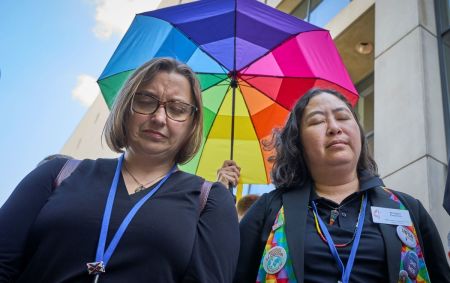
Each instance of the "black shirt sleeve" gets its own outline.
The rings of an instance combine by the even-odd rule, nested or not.
[[[245,283],[250,282],[254,283],[256,280],[258,270],[265,243],[261,241],[263,227],[265,218],[268,194],[264,194],[252,206],[240,222],[240,233],[241,241],[238,264],[234,280],[235,283]]]
[[[19,275],[21,267],[23,263],[23,255],[29,230],[40,211],[53,191],[53,182],[62,167],[67,160],[65,159],[54,159],[36,168],[30,173],[20,182],[11,195],[0,209],[0,282],[10,282]]]
[[[419,227],[422,238],[423,244],[423,250],[425,261],[429,274],[431,282],[435,282],[450,283],[450,268],[448,264],[442,242],[437,229],[432,219],[421,203],[421,202],[417,200],[419,207],[419,214],[420,220]]]
[[[233,199],[229,191],[221,183],[214,183],[208,197],[207,203],[200,217],[197,228],[197,237],[195,241],[193,251],[190,262],[183,281],[185,283],[191,282],[206,283],[226,283],[231,282],[235,271],[239,249],[239,236],[238,221]]]

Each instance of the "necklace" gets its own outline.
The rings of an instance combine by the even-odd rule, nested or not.
[[[340,213],[340,209],[344,207],[348,204],[352,202],[357,196],[356,194],[356,196],[351,198],[344,203],[336,207],[330,205],[325,202],[323,202],[320,204],[327,206],[329,209],[330,207],[330,216],[329,225],[333,225],[335,222]]]
[[[316,212],[315,209],[312,209],[313,214],[315,222],[315,224],[317,232],[322,240],[326,243],[328,244],[328,241],[324,235],[321,228],[320,227],[319,223],[318,218],[319,217]],[[352,238],[347,242],[346,243],[338,244],[334,244],[335,247],[340,248],[348,246],[351,242],[352,243],[355,238],[355,235],[358,228],[359,222],[359,218],[358,216],[358,220],[355,226],[355,227]],[[364,193],[362,196],[361,204],[360,208],[359,215],[361,215],[362,207],[363,207]],[[345,205],[345,204],[341,206],[339,207],[341,207]]]
[[[148,187],[154,182],[160,178],[166,175],[167,174],[164,174],[155,178],[144,184],[143,184],[137,180],[137,179],[130,171],[126,165],[125,161],[123,164],[123,166],[128,175],[131,176],[135,183],[139,185],[139,186],[135,188],[134,192],[137,193],[144,190]]]
[[[356,228],[352,239],[353,242],[348,260],[345,267],[337,250],[337,246],[332,239],[330,234],[326,225],[318,215],[317,207],[314,201],[311,201],[312,206],[316,217],[316,221],[318,220],[321,229],[320,233],[323,233],[331,253],[334,258],[338,268],[341,273],[341,280],[338,280],[338,282],[347,283],[349,282],[350,277],[359,244],[361,238],[364,222],[367,204],[367,191],[362,197],[361,206],[356,224]]]
[[[108,233],[111,215],[119,181],[121,169],[123,164],[124,154],[122,154],[118,160],[118,161],[113,179],[109,192],[104,210],[96,254],[94,262],[86,263],[88,269],[88,273],[95,276],[94,279],[94,283],[98,282],[100,274],[105,272],[106,267],[117,246],[132,220],[141,207],[151,198],[177,169],[176,163],[174,164],[168,173],[159,181],[157,185],[143,196],[130,210],[125,217],[109,243],[106,247],[106,241]]]

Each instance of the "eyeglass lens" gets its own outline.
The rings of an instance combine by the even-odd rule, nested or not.
[[[187,104],[183,102],[176,101],[172,101],[162,102],[152,96],[145,94],[136,93],[134,97],[132,107],[134,111],[143,114],[149,115],[155,113],[161,104],[163,104],[167,116],[171,119],[178,121],[185,121],[193,112],[194,106]]]

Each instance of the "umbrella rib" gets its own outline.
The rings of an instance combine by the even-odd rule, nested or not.
[[[245,87],[254,88],[257,90],[267,98],[269,99],[281,107],[287,110],[287,111],[291,111],[290,110],[279,103],[274,99],[271,97],[267,95],[267,94],[257,87],[250,84],[249,85],[245,85],[247,86]]]
[[[210,133],[213,127],[215,121],[218,115],[219,111],[219,110],[222,106],[225,100],[226,96],[228,92],[231,87],[232,86],[228,86],[227,91],[226,89],[225,94],[222,100],[222,101],[217,109],[218,109],[216,114],[214,117],[213,121],[212,121],[210,129],[209,128],[208,133],[205,134],[205,142],[204,146],[206,146],[206,143],[208,139]],[[197,172],[199,166],[202,159],[202,158],[204,151],[204,147],[202,151],[200,154],[199,158],[199,162],[198,162],[196,167],[195,172]]]
[[[152,15],[151,16],[143,15],[144,16],[148,17],[152,17],[163,21],[168,23],[169,24],[183,35],[193,43],[194,43],[195,46],[201,50],[206,54],[207,54],[209,58],[210,58],[218,64],[220,68],[225,71],[226,74],[228,71],[226,67],[224,66],[217,60],[208,52],[202,48],[200,44],[198,42],[188,35],[174,23],[170,22],[165,19]]]
[[[221,83],[225,81],[229,78],[224,78],[223,80],[218,83],[212,85],[202,90],[202,92],[206,91],[215,86],[220,86],[229,85],[229,83],[225,83],[223,84]]]
[[[323,78],[319,77],[302,77],[284,76],[280,76],[262,75],[249,75],[243,74],[245,75],[251,77],[247,79],[243,79],[241,75],[240,79],[247,82],[250,81],[255,78],[262,78],[260,77],[271,78],[290,79],[306,79],[321,80],[337,86],[344,89],[353,95],[357,97],[360,97],[352,91],[345,87],[337,83],[333,82],[328,79]],[[263,93],[260,89],[249,83],[250,87],[254,87],[261,91]]]
[[[242,74],[241,72],[241,79],[242,77],[242,76],[246,76],[251,77],[248,79],[252,79],[262,77],[272,78],[276,78],[287,79],[285,78],[292,79],[319,79],[326,80],[319,77],[308,77],[304,76],[300,77],[292,76],[278,76],[274,75],[254,74]]]
[[[253,60],[254,61],[249,62],[240,69],[242,70],[247,69],[249,66],[261,58],[265,56],[283,44],[289,40],[299,35],[299,34],[311,32],[323,31],[327,31],[327,30],[319,28],[318,30],[311,30],[299,32],[295,34],[292,34],[285,39],[285,40],[274,46],[266,52],[262,54],[258,57]]]
[[[112,74],[102,78],[99,77],[99,80],[98,78],[97,83],[111,77],[127,72],[132,71],[134,71],[136,68],[132,69],[130,69],[124,70],[120,72]]]
[[[244,95],[242,95],[243,92],[240,86],[238,84],[240,92],[244,101],[248,115],[251,120],[252,123],[251,124],[253,128],[255,135],[259,143],[260,141],[255,127],[255,125],[253,122],[252,116],[250,112],[249,111],[249,107],[246,100]],[[259,148],[263,162],[265,175],[266,175],[266,182],[267,180],[267,169],[264,157],[263,150],[261,146],[259,146]]]

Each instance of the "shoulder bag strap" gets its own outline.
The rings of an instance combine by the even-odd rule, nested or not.
[[[64,180],[72,174],[81,162],[83,160],[73,159],[68,159],[61,169],[59,173],[54,181],[53,186],[54,189],[58,187]]]
[[[214,183],[204,180],[203,184],[202,182],[200,197],[199,213],[200,215],[203,211],[206,205],[209,194],[210,191],[213,184]]]

